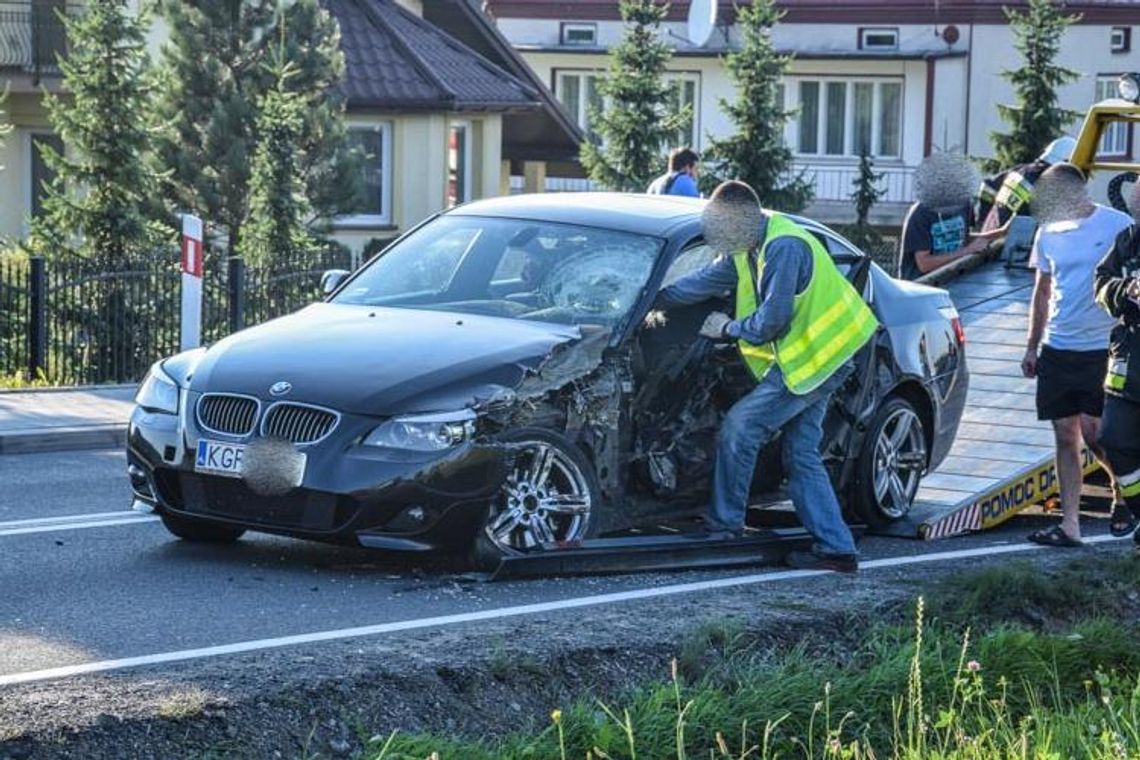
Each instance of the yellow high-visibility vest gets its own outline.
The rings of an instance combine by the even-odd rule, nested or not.
[[[792,237],[803,241],[811,251],[813,262],[811,278],[806,289],[795,297],[791,326],[786,335],[772,343],[757,345],[739,339],[738,346],[744,361],[756,379],[761,381],[774,363],[780,367],[785,385],[795,394],[805,394],[817,388],[859,350],[871,337],[879,326],[875,316],[860,295],[838,270],[822,243],[809,232],[785,216],[773,213],[768,215],[766,235],[758,258],[754,277],[748,251],[733,255],[738,277],[736,293],[736,320],[745,319],[757,310],[757,283],[761,281],[768,245],[779,237]]]

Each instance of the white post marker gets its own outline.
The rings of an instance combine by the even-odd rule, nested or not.
[[[201,218],[185,213],[182,217],[181,268],[181,350],[187,350],[198,347],[201,343],[202,309],[203,243],[203,226]]]

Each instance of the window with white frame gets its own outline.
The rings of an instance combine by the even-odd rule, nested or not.
[[[875,78],[850,78],[844,79],[791,77],[785,91],[793,100],[785,106],[790,110],[798,110],[791,127],[795,134],[791,141],[798,155],[808,156],[856,157],[865,153],[879,158],[902,158],[903,83],[901,79]]]
[[[602,106],[602,99],[598,89],[599,73],[589,71],[558,71],[555,78],[555,94],[568,113],[587,134],[588,138],[597,144],[598,138],[591,128],[590,121],[590,113],[592,109],[600,110]]]
[[[1127,156],[1130,152],[1129,148],[1130,128],[1129,124],[1117,122],[1106,125],[1103,131],[1098,149],[1098,156]],[[1096,81],[1095,103],[1105,99],[1118,97],[1117,89],[1118,75],[1099,75]]]
[[[562,45],[573,46],[593,46],[597,44],[597,23],[582,23],[562,22],[560,26],[560,41]]]
[[[355,225],[385,225],[391,223],[392,183],[392,124],[388,122],[373,124],[349,124],[347,131],[349,146],[360,151],[362,158],[360,165],[362,188],[362,193],[355,208],[337,219],[338,224]]]
[[[566,110],[587,133],[590,139],[597,143],[601,140],[591,128],[590,119],[591,110],[602,110],[603,100],[598,88],[601,72],[564,70],[555,74],[555,94]],[[684,72],[672,72],[664,74],[663,81],[673,89],[673,97],[677,113],[686,105],[690,108],[689,117],[679,130],[675,138],[676,144],[697,148],[699,141],[700,122],[699,118],[700,74]]]
[[[666,83],[674,88],[675,107],[677,114],[687,106],[689,110],[687,117],[674,138],[675,147],[691,147],[695,149],[699,147],[699,89],[700,79],[698,74],[682,73],[666,74],[664,78]]]

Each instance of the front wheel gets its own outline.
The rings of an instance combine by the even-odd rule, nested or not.
[[[209,521],[163,513],[160,518],[167,530],[178,538],[195,543],[211,543],[220,544],[236,542],[245,532],[245,530]]]
[[[485,519],[477,530],[472,551],[472,560],[477,566],[487,569],[495,567],[503,556],[521,554],[542,545],[574,543],[596,534],[597,514],[601,499],[600,488],[592,466],[581,449],[563,436],[543,428],[523,428],[504,435],[499,440],[515,449],[514,461],[500,489],[492,499]]]
[[[927,463],[926,436],[923,421],[910,402],[898,397],[889,397],[878,409],[872,419],[858,460],[853,507],[857,518],[872,527],[881,527],[906,517],[912,507]]]

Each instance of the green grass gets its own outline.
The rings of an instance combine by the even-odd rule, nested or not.
[[[933,593],[930,620],[920,599],[912,625],[877,624],[830,646],[809,643],[778,655],[735,622],[704,624],[679,650],[668,678],[633,689],[616,704],[586,699],[554,711],[547,727],[492,743],[440,736],[391,735],[371,745],[362,756],[371,760],[485,760],[642,758],[652,760],[805,758],[865,760],[999,760],[1140,759],[1140,621],[1095,617],[1098,604],[1107,614],[1119,610],[1110,603],[1140,587],[1140,561],[1092,559],[1079,561],[1063,572],[1047,574],[1026,564],[965,575]],[[1029,608],[1045,625],[1008,624]],[[973,636],[963,622],[976,618],[983,633]]]

